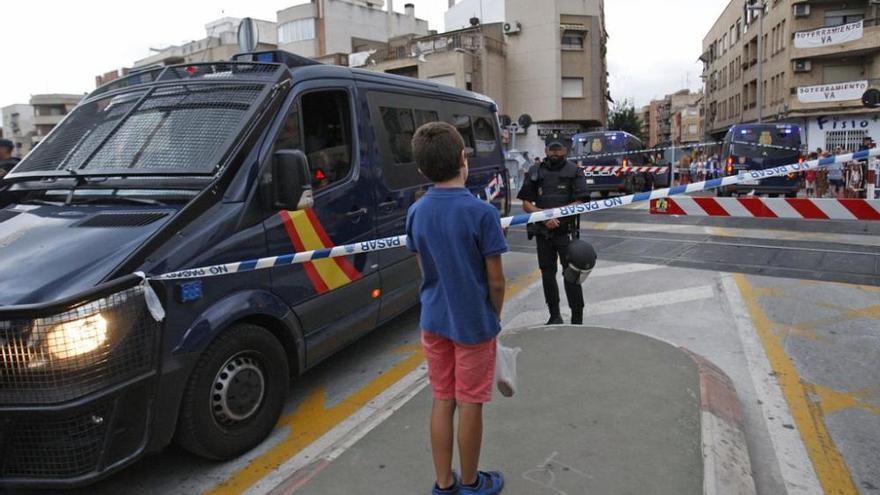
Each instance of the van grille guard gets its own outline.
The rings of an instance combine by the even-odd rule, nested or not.
[[[141,277],[132,275],[97,287],[85,293],[55,303],[0,308],[0,407],[53,404],[71,400],[145,374],[155,369],[160,324],[152,317],[147,307]]]

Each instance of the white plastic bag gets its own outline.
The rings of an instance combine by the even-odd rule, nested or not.
[[[516,391],[516,379],[517,377],[516,364],[517,355],[522,349],[518,347],[514,348],[504,347],[499,340],[497,340],[495,379],[498,390],[504,397],[510,397],[514,395]]]

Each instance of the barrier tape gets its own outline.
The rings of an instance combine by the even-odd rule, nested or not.
[[[587,174],[596,172],[599,173],[615,173],[620,172],[645,173],[666,173],[669,168],[665,166],[585,166],[580,168]]]
[[[650,154],[668,150],[681,150],[704,147],[719,146],[724,142],[705,142],[703,143],[694,143],[671,146],[652,148],[648,148],[641,150],[579,155],[567,158],[573,161],[606,157]],[[789,147],[785,146],[768,144],[753,143],[741,141],[731,141],[732,144],[744,145],[759,148],[766,148],[801,152],[805,151],[801,148]]]
[[[869,157],[880,156],[880,148],[866,150],[762,170],[747,171],[738,175],[720,178],[625,196],[576,204],[554,209],[502,218],[500,225],[504,228],[599,211],[623,206],[633,203],[665,198],[672,196],[715,189],[721,187],[758,179],[782,176],[855,160],[863,160]],[[244,261],[182,270],[153,277],[152,280],[174,280],[203,278],[302,263],[314,260],[359,254],[403,247],[406,245],[406,235],[400,235],[328,248]]]

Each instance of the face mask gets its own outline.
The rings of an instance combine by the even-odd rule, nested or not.
[[[548,161],[554,166],[558,166],[562,165],[565,161],[565,157],[561,156],[550,156],[549,158],[548,156]]]

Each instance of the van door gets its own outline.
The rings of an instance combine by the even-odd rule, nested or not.
[[[280,211],[265,222],[269,249],[273,255],[312,250],[375,239],[374,206],[373,193],[358,163],[365,152],[361,147],[356,89],[351,81],[306,81],[295,86],[289,98],[287,117],[274,143],[273,150],[299,149],[305,152],[309,162],[315,199],[313,208],[300,211]],[[380,302],[374,290],[379,288],[377,253],[365,253],[351,256],[318,260],[294,266],[282,266],[271,269],[273,289],[292,306],[301,323],[306,337],[307,366],[311,366],[355,338],[375,328]]]
[[[375,144],[372,157],[376,167],[378,178],[376,184],[377,211],[376,218],[379,237],[397,236],[405,233],[405,221],[408,209],[427,189],[429,182],[417,169],[412,155],[411,140],[416,129],[425,123],[441,120],[440,106],[442,101],[432,98],[392,93],[370,88],[369,83],[359,83],[360,89],[367,91]],[[392,249],[379,252],[383,290],[379,321],[385,321],[417,303],[420,272],[415,256],[406,249]]]

